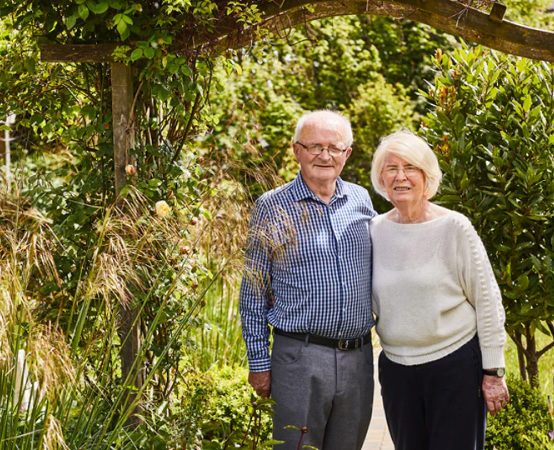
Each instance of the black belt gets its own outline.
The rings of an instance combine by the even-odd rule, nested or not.
[[[336,339],[305,333],[289,332],[274,328],[273,333],[294,339],[306,341],[314,344],[321,345],[333,348],[337,348],[344,351],[357,349],[364,345],[371,343],[371,333],[369,333],[365,336],[360,338],[342,339]]]

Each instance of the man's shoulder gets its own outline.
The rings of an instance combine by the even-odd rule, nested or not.
[[[351,182],[347,182],[343,181],[343,192],[347,197],[348,203],[352,203],[357,205],[361,205],[368,208],[372,211],[372,215],[376,215],[376,211],[373,211],[373,206],[368,190],[364,187],[357,184]]]
[[[361,196],[370,198],[369,197],[369,193],[367,189],[362,186],[359,185],[354,183],[345,181],[343,180],[344,187],[348,192]]]
[[[290,182],[269,191],[267,191],[258,198],[255,202],[257,206],[267,206],[276,204],[280,204],[284,202],[290,202],[292,198],[291,197],[291,192],[293,185],[294,181]]]

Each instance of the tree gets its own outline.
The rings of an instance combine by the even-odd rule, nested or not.
[[[442,204],[465,214],[470,218],[483,240],[501,289],[507,314],[507,331],[518,348],[521,376],[538,386],[538,359],[554,346],[554,340],[542,349],[537,348],[535,330],[554,338],[554,97],[552,91],[554,80],[554,65],[501,55],[479,47],[460,49],[450,54],[436,53],[437,76],[427,92],[421,92],[430,104],[430,111],[421,124],[421,131],[436,150],[445,176],[438,200]]]
[[[388,17],[346,16],[312,22],[298,27],[263,48],[240,54],[240,71],[220,74],[224,89],[214,90],[209,108],[219,119],[212,132],[197,143],[202,150],[221,161],[220,167],[231,167],[229,176],[243,177],[245,171],[233,169],[229,161],[240,162],[252,172],[257,167],[274,167],[279,177],[274,183],[281,183],[294,177],[298,170],[290,148],[296,120],[304,112],[315,109],[327,108],[339,110],[351,118],[354,132],[354,151],[342,175],[347,180],[371,187],[369,179],[371,156],[381,136],[403,126],[413,128],[423,104],[415,95],[410,96],[410,90],[423,83],[423,76],[432,76],[429,56],[439,44],[450,49],[456,42],[426,26],[405,20],[396,21]],[[259,177],[251,176],[246,178],[253,196],[260,195]],[[375,195],[380,211],[389,207]]]
[[[10,1],[2,2],[0,101],[0,117],[10,112],[18,114],[21,138],[17,144],[19,168],[13,192],[22,196],[8,199],[15,206],[1,215],[9,232],[0,234],[9,243],[12,232],[17,235],[18,221],[11,219],[18,209],[39,211],[51,221],[56,237],[50,244],[55,276],[42,276],[35,270],[24,291],[32,298],[33,318],[41,324],[53,323],[70,344],[74,363],[88,376],[83,396],[87,401],[95,391],[95,382],[106,390],[95,413],[111,411],[118,419],[129,416],[135,393],[149,389],[154,406],[143,411],[154,416],[158,405],[169,398],[174,385],[183,377],[179,367],[184,346],[182,328],[196,324],[195,317],[203,294],[197,290],[201,282],[212,277],[196,247],[200,236],[195,225],[212,217],[202,203],[213,187],[208,187],[209,172],[188,144],[193,134],[204,131],[212,116],[203,112],[212,84],[215,65],[231,63],[211,46],[181,50],[192,29],[199,36],[211,33],[212,19],[230,16],[246,25],[255,8],[236,2],[220,9],[215,1],[188,2],[74,1],[51,2],[35,0],[27,2]],[[103,63],[93,64],[50,65],[39,62],[37,41],[68,43],[97,42],[107,40],[121,45],[114,58],[135,66],[132,120],[126,125],[135,138],[127,155],[129,186],[122,191],[121,210],[114,212],[114,137],[112,131],[111,97],[117,93],[111,83],[111,65]],[[128,359],[113,352],[130,342],[124,325],[143,335],[145,343]],[[158,218],[152,209],[162,201],[171,219]],[[106,338],[98,345],[98,323],[105,325]],[[117,327],[115,318],[131,315],[131,320],[120,320]],[[149,386],[141,387],[142,376],[149,380]],[[105,430],[112,424],[95,422]]]

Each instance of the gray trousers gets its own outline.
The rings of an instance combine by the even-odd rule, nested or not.
[[[361,450],[371,420],[374,389],[373,370],[373,356],[371,343],[356,350],[346,351],[318,345],[275,334],[272,355],[272,376],[271,395],[276,402],[274,406],[273,427],[274,439],[285,441],[285,444],[275,446],[275,450],[297,450],[301,432],[294,429],[283,429],[288,425],[293,425],[299,428],[306,427],[308,431],[303,436],[302,445],[310,445],[322,450]]]

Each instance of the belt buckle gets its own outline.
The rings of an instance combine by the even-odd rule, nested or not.
[[[357,339],[339,339],[338,346],[339,350],[345,351],[352,350],[359,348],[359,340]],[[354,346],[350,347],[349,343],[350,341],[354,341]]]

